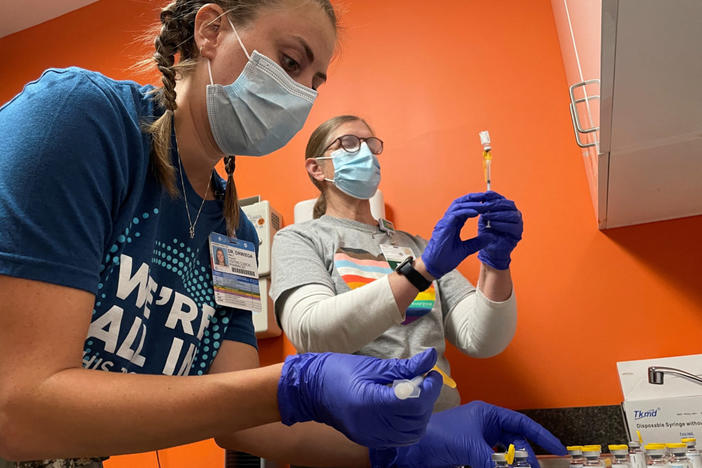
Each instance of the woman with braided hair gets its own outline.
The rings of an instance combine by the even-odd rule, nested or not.
[[[236,155],[262,156],[283,147],[302,126],[324,78],[336,41],[336,17],[328,0],[177,0],[164,7],[154,55],[164,85],[157,89],[78,68],[50,69],[0,109],[0,329],[0,456],[15,460],[44,460],[24,466],[72,466],[110,455],[152,450],[214,437],[229,446],[301,464],[366,466],[369,462],[369,447],[383,449],[417,442],[424,432],[442,381],[432,369],[437,353],[431,349],[406,361],[327,353],[291,356],[282,364],[260,368],[250,311],[221,305],[213,290],[210,236],[236,238],[244,250],[258,244],[254,228],[238,207],[233,175]],[[418,399],[398,400],[386,383],[427,373]],[[214,165],[224,157],[228,181],[215,174]]]

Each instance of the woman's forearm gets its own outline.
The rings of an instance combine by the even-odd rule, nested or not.
[[[216,441],[223,448],[242,451],[268,459],[284,463],[314,467],[370,467],[368,449],[352,442],[339,432],[329,426],[313,422],[305,422],[286,427],[280,423],[273,423],[217,437]]]
[[[145,451],[197,441],[222,433],[230,432],[279,420],[277,390],[282,364],[262,368],[212,375],[183,377],[108,373],[75,368],[63,370],[32,384],[17,384],[12,391],[5,391],[0,400],[0,449],[5,457],[18,460],[27,459],[99,456]]]
[[[513,285],[510,270],[498,270],[483,263],[482,262],[479,275],[478,287],[483,294],[489,299],[497,302],[506,301],[512,294]]]

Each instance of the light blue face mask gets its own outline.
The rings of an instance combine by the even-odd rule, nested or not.
[[[209,59],[208,68],[211,84],[207,86],[207,106],[209,122],[215,141],[223,153],[231,155],[263,156],[281,148],[302,128],[318,93],[296,82],[274,61],[254,50],[250,56],[233,25],[229,20],[236,37],[249,60],[236,81],[229,85],[214,84]]]
[[[380,165],[377,156],[371,152],[366,142],[362,142],[359,149],[356,153],[350,153],[341,148],[332,152],[330,156],[321,157],[315,158],[319,160],[330,159],[333,161],[335,170],[334,179],[324,179],[335,184],[337,188],[348,195],[358,199],[370,199],[376,192],[380,182]]]

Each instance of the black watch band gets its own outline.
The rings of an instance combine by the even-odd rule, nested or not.
[[[433,281],[428,280],[413,267],[414,259],[412,256],[406,258],[403,262],[398,265],[395,271],[399,274],[405,276],[412,285],[420,291],[424,291],[430,287]]]

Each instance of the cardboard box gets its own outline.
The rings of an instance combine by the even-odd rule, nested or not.
[[[622,405],[630,440],[637,440],[636,430],[639,430],[645,443],[658,443],[679,442],[681,438],[692,437],[702,440],[702,396],[691,396],[689,397],[678,397],[663,399],[631,401],[624,401]]]
[[[662,366],[680,369],[695,375],[702,375],[702,355],[691,355],[665,358],[620,362],[617,364],[624,400],[622,408],[630,440],[637,440],[636,430],[640,431],[644,443],[656,443],[679,442],[681,438],[688,437],[702,438],[702,384],[673,374],[664,373],[664,383],[660,385],[648,383],[648,368],[652,366]]]

